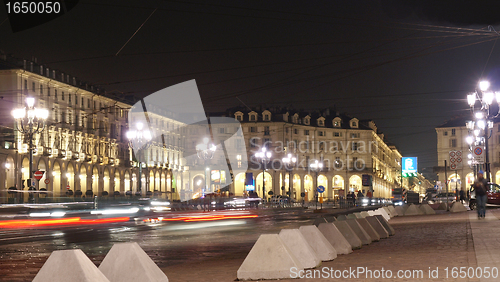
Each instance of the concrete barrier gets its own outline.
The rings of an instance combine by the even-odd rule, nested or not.
[[[437,213],[427,204],[422,204],[420,207],[420,209],[423,213],[427,215],[432,215]]]
[[[374,216],[369,216],[371,217],[367,217],[366,219],[368,222],[375,230],[379,235],[381,239],[384,239],[389,237],[389,233],[378,219]]]
[[[316,254],[305,238],[302,234],[299,229],[282,229],[279,234],[279,235],[282,240],[299,262],[305,268],[315,268],[321,264],[321,260]],[[330,223],[323,223],[319,226],[326,224],[332,225]]]
[[[357,218],[359,219],[355,219],[371,238],[373,242],[374,241],[378,241],[381,239],[380,236],[375,230],[369,223],[366,218]]]
[[[437,208],[437,210],[448,210],[447,208],[447,204],[444,202],[442,202],[442,204],[441,202]]]
[[[394,207],[394,206],[391,205],[387,207],[389,209],[393,216],[399,216],[399,213],[397,212],[396,211]]]
[[[421,215],[421,213],[420,209],[416,208],[418,207],[414,205],[410,205],[406,211],[404,212],[404,216],[408,216]]]
[[[282,240],[278,234],[264,234],[259,237],[240,267],[237,272],[237,278],[240,280],[278,279],[290,278],[290,269],[294,268],[298,271],[305,269]],[[315,226],[310,226],[315,228]]]
[[[347,219],[356,219],[356,216],[353,214],[348,214],[347,217]]]
[[[453,203],[450,209],[450,212],[466,212],[467,210],[467,208],[459,201],[457,201]]]
[[[89,282],[109,282],[109,280],[95,265],[80,249],[74,249],[70,250],[53,251],[47,260],[34,278],[33,282],[66,282],[70,281]]]
[[[401,205],[401,206],[404,212],[406,212],[406,210],[410,207],[408,206],[410,205],[405,204]]]
[[[313,223],[313,225],[318,226],[319,226],[319,224],[323,223],[327,223],[329,222],[325,219],[327,218],[321,217],[319,217],[315,219]]]
[[[362,241],[350,227],[347,223],[346,221],[338,221],[333,223],[335,226],[341,233],[351,246],[352,249],[358,249],[362,247]]]
[[[388,232],[390,236],[391,236],[395,235],[395,231],[391,225],[381,216],[379,215],[374,216],[376,217]]]
[[[360,212],[357,212],[353,214],[357,217],[355,218],[364,218],[361,214]]]
[[[346,220],[347,219],[346,215],[339,215],[335,218],[338,220]]]
[[[320,224],[318,228],[320,231],[335,249],[338,255],[339,254],[347,254],[352,253],[352,247],[342,234],[333,223],[322,223],[324,224]]]
[[[385,211],[390,217],[390,218],[394,217],[394,216],[391,211],[390,211],[388,207],[384,206],[383,208]]]
[[[323,261],[331,261],[337,257],[337,251],[330,243],[316,226],[301,226],[299,229],[302,234],[315,252],[318,257]]]
[[[367,245],[373,242],[370,236],[361,226],[356,219],[348,219],[346,221],[351,228],[356,234],[360,239],[364,245]]]
[[[168,282],[168,278],[165,274],[136,242],[132,242],[130,243],[118,243],[114,244],[100,265],[99,270],[108,278],[110,282],[125,282],[142,281],[146,282],[159,281]]]
[[[395,212],[399,215],[397,216],[404,216],[404,209],[400,206],[396,206],[395,208]]]
[[[376,210],[377,213],[381,215],[388,221],[391,219],[390,215],[382,208],[380,208]]]
[[[360,213],[363,218],[367,218],[366,217],[370,216],[368,212],[367,211],[363,211]]]

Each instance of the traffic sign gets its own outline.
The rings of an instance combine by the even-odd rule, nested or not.
[[[70,185],[68,184],[66,187],[67,191],[68,190],[70,189]]]
[[[46,184],[49,184],[50,182],[50,178],[49,180],[48,178],[44,180],[45,185]]]
[[[463,162],[462,161],[462,151],[458,150],[452,150],[454,151],[449,151],[449,157],[450,169],[453,170],[461,169],[462,167]]]
[[[474,147],[473,148],[473,154],[474,162],[477,164],[483,164],[485,163],[485,159],[484,146],[476,146]]]
[[[38,180],[41,180],[42,177],[43,179],[44,171],[36,171],[34,174],[34,178]]]
[[[323,193],[325,191],[325,187],[320,185],[320,186],[317,187],[317,191],[320,193]]]

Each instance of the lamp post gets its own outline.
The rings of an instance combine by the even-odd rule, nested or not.
[[[272,152],[269,151],[268,152],[266,147],[262,147],[261,151],[256,153],[255,152],[255,156],[262,164],[263,177],[262,196],[262,197],[265,203],[266,202],[266,198],[265,181],[265,172],[267,164],[268,163],[272,155]]]
[[[207,172],[209,169],[207,166],[207,161],[213,158],[216,150],[216,146],[212,143],[209,143],[209,138],[205,137],[202,143],[196,145],[196,149],[198,158],[204,161],[204,163],[205,169],[204,167],[205,175],[205,191],[208,191],[210,186],[209,183],[207,186]],[[204,193],[201,194],[204,195]]]
[[[137,179],[138,182],[137,187],[137,192],[142,193],[142,172],[143,160],[144,156],[142,153],[147,147],[147,143],[152,140],[152,136],[150,131],[148,129],[144,129],[143,123],[137,121],[136,126],[136,130],[129,130],[126,134],[126,136],[129,140],[129,145],[132,149],[136,150],[136,156],[138,161],[139,167],[139,175]]]
[[[35,98],[31,97],[27,97],[25,103],[26,101],[26,107],[13,110],[12,115],[16,122],[16,127],[19,132],[26,135],[29,142],[28,146],[29,156],[29,181],[31,182],[33,178],[33,140],[34,134],[40,133],[44,130],[45,126],[45,122],[49,114],[47,109],[40,109],[34,107],[35,103]],[[28,187],[30,187],[31,183],[28,183]]]
[[[490,169],[488,143],[488,139],[491,137],[493,125],[493,118],[497,117],[500,113],[500,92],[494,92],[489,89],[491,84],[487,81],[481,81],[478,86],[480,87],[473,93],[467,95],[467,100],[470,107],[473,118],[473,120],[467,121],[466,124],[469,134],[466,138],[466,142],[468,143],[471,154],[468,155],[469,159],[468,164],[474,167],[475,174],[477,173],[480,164],[475,163],[473,159],[473,155],[472,151],[475,146],[484,146],[485,161],[484,165],[484,169],[486,172],[486,178],[489,183],[490,179]],[[495,99],[499,107],[495,107],[493,111],[491,107]]]
[[[319,160],[315,160],[312,164],[311,162],[309,166],[311,170],[315,171],[316,175],[316,183],[318,187],[318,180],[319,172],[323,167],[323,163],[318,161]],[[318,191],[316,186],[315,190],[316,205],[316,209],[317,209],[318,197]]]
[[[284,165],[284,166],[289,172],[289,192],[288,192],[291,202],[293,190],[293,181],[292,177],[293,169],[297,161],[297,158],[292,156],[292,154],[288,154],[287,157],[283,158],[282,161]]]

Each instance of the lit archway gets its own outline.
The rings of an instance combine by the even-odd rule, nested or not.
[[[240,173],[236,175],[235,180],[234,186],[235,188],[235,196],[240,196],[244,195],[245,191],[245,184],[246,174],[244,173]]]
[[[335,175],[332,180],[333,188],[334,191],[333,196],[335,198],[340,196],[344,197],[344,179],[342,176],[336,175]]]
[[[327,177],[323,175],[319,175],[318,178],[318,186],[323,186],[325,189],[325,191],[319,195],[317,196],[319,197],[323,197],[323,199],[327,199],[329,194],[328,193],[328,181]]]
[[[58,162],[54,162],[53,169],[52,168],[53,188],[53,196],[54,198],[62,196],[61,195],[61,168]]]
[[[121,188],[121,180],[120,173],[117,168],[115,171],[114,182],[113,193],[113,195],[115,191],[117,191],[121,193],[123,192]]]
[[[92,190],[92,191],[94,195],[98,195],[98,186],[99,176],[98,169],[94,166],[92,173],[92,188],[87,190]]]
[[[80,192],[81,190],[84,195],[87,188],[87,170],[85,165],[82,165],[80,168],[80,173],[79,177],[80,181]]]
[[[305,197],[307,201],[313,200],[314,196],[313,185],[313,180],[311,176],[309,175],[305,175],[304,178],[304,185]]]
[[[362,184],[361,177],[357,175],[354,175],[350,177],[349,182],[349,191],[354,192],[361,190],[362,186],[360,185]]]
[[[193,186],[192,184],[193,190],[193,198],[199,198],[203,195],[203,191],[205,187],[204,175],[196,175],[193,179]],[[206,190],[205,191],[206,193]]]
[[[67,167],[64,179],[66,180],[66,183],[64,183],[63,182],[65,194],[67,190],[72,190],[74,191],[74,174],[75,176],[73,164],[69,163],[67,166]],[[69,189],[68,188],[69,185]]]
[[[124,176],[124,191],[121,192],[124,192],[131,191],[132,187],[131,180],[130,172],[129,171],[125,171]]]
[[[6,171],[5,188],[15,187],[15,175],[14,162],[13,158],[9,156],[10,157],[7,157],[4,167]]]
[[[299,175],[298,174],[294,174],[293,177],[293,186],[292,188],[294,196],[295,194],[295,199],[297,199],[301,198],[300,193],[301,195],[301,179]]]
[[[104,172],[103,181],[104,186],[102,190],[108,192],[108,195],[111,194],[110,187],[110,173],[108,168],[105,168]]]
[[[257,175],[255,184],[256,186],[256,190],[257,194],[263,198],[267,198],[269,197],[268,193],[269,191],[273,191],[273,188],[272,183],[273,183],[271,174],[270,174],[267,172],[265,172],[265,174],[264,183],[263,182],[262,172]],[[264,185],[265,183],[265,194],[267,195],[262,196],[263,187],[263,183]]]
[[[458,190],[460,190],[461,184],[460,175],[456,174],[451,174],[448,178],[448,191],[451,192]]]
[[[470,189],[470,186],[474,183],[475,179],[474,178],[474,174],[472,173],[468,173],[466,176],[466,188],[469,189]],[[497,173],[497,182],[495,183],[499,183],[499,179],[500,175],[499,176],[500,171],[498,172]]]

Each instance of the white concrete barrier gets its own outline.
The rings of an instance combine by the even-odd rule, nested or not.
[[[358,218],[357,221],[360,225],[366,232],[370,237],[371,237],[372,241],[378,241],[381,239],[380,236],[375,230],[369,223],[366,218]]]
[[[351,213],[352,214],[348,214],[347,217],[347,219],[356,219],[356,216],[355,215]]]
[[[139,281],[150,282],[157,281],[168,282],[168,278],[165,274],[136,242],[131,242],[129,243],[118,243],[114,244],[100,265],[99,270],[108,278],[110,282],[130,282]]]
[[[450,212],[466,212],[467,210],[467,208],[459,201],[457,201],[453,203],[450,209]]]
[[[447,204],[445,202],[441,202],[443,203],[440,203],[437,209],[438,210],[447,210]]]
[[[346,220],[347,219],[346,215],[339,215],[335,218],[338,220]]]
[[[357,212],[353,214],[357,217],[355,218],[364,218],[361,214],[360,212]]]
[[[420,207],[420,209],[423,213],[427,215],[432,215],[437,213],[427,204],[422,204]]]
[[[362,247],[362,241],[350,227],[347,223],[346,221],[338,221],[333,223],[342,234],[347,241],[348,241],[351,246],[352,249],[358,249]]]
[[[374,216],[376,217],[388,232],[390,236],[391,236],[395,235],[395,231],[391,225],[381,216],[379,215]]]
[[[398,211],[397,213],[394,206],[391,205],[387,207],[391,212],[393,216],[399,216],[399,215]]]
[[[418,209],[416,205],[410,205],[406,211],[404,212],[404,216],[409,216],[420,215],[421,213],[420,209]]]
[[[372,241],[371,237],[367,233],[360,225],[356,219],[348,219],[346,221],[351,228],[356,234],[365,246],[371,243],[372,243]]]
[[[363,211],[360,213],[362,217],[366,218],[367,217],[371,215],[366,211]]]
[[[404,209],[400,206],[396,206],[395,208],[395,212],[399,215],[397,216],[404,216]]]
[[[379,235],[380,237],[384,239],[389,237],[389,233],[378,219],[374,216],[370,216],[365,218],[375,230]]]
[[[279,234],[280,237],[285,244],[301,264],[305,268],[315,268],[321,264],[321,260],[316,254],[305,238],[302,234],[299,229],[282,229]],[[332,225],[328,223],[323,223],[319,225],[328,224]]]
[[[384,206],[383,208],[390,217],[390,218],[394,217],[394,216],[387,206]]]
[[[79,249],[74,249],[70,250],[53,251],[47,260],[34,278],[34,282],[71,282],[75,281],[80,282],[109,282],[108,278],[104,275],[86,255]]]
[[[335,249],[338,255],[339,254],[347,254],[352,253],[352,247],[342,234],[333,223],[323,223],[325,224],[320,224],[318,228],[320,231]]]
[[[310,245],[318,257],[323,261],[329,261],[334,260],[337,256],[337,251],[330,243],[316,226],[312,225],[313,226],[301,226],[299,229],[302,234]]]
[[[297,272],[303,270],[304,268],[282,240],[278,234],[264,234],[259,237],[240,267],[237,272],[237,278],[240,280],[278,279],[290,278],[290,269],[295,268]],[[315,228],[315,226],[310,226]]]
[[[388,222],[391,218],[387,212],[382,208],[380,208],[375,211],[380,215],[382,215]]]

